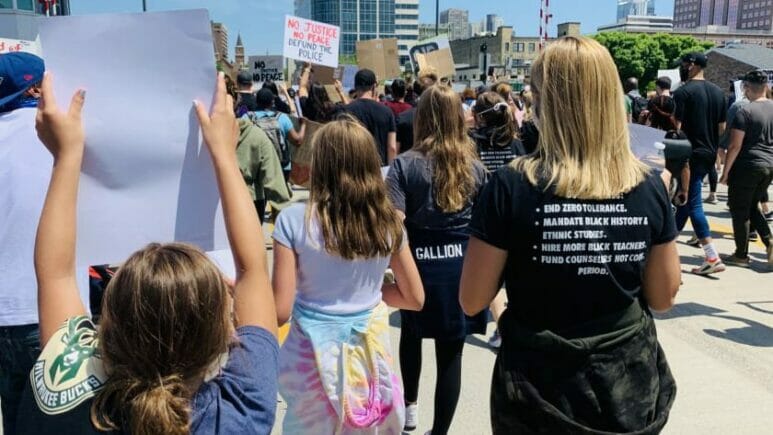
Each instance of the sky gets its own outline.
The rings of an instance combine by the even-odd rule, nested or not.
[[[282,49],[283,23],[284,14],[293,14],[293,0],[146,0],[149,11],[203,8],[208,9],[212,20],[224,23],[228,29],[231,58],[237,35],[241,34],[247,55],[280,54]],[[540,0],[440,0],[440,9],[457,8],[469,10],[470,21],[480,21],[487,14],[493,13],[502,16],[506,25],[512,25],[518,36],[538,36]],[[594,33],[599,26],[616,22],[616,0],[551,0],[551,12],[554,16],[549,31],[551,36],[556,34],[556,24],[569,21],[581,21],[583,33]],[[142,12],[142,0],[70,0],[72,13],[76,15],[99,13]],[[420,23],[435,23],[435,0],[420,0]],[[672,16],[674,0],[656,0],[656,15]]]

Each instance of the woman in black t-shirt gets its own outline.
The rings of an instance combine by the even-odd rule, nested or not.
[[[666,190],[659,176],[637,160],[631,151],[622,92],[611,56],[600,44],[588,38],[565,37],[548,46],[532,67],[532,83],[540,128],[539,151],[499,170],[488,183],[476,204],[471,227],[471,236],[461,281],[460,302],[468,316],[486,308],[497,293],[502,275],[505,279],[509,305],[498,325],[503,340],[494,371],[491,394],[493,434],[528,433],[658,433],[665,424],[675,396],[675,384],[658,341],[649,309],[670,310],[680,281],[679,258],[674,240],[677,234]]]
[[[517,130],[510,107],[501,96],[493,92],[487,92],[479,95],[473,109],[475,116],[476,128],[472,130],[470,134],[476,144],[479,157],[488,171],[493,172],[509,163],[518,156],[526,154],[521,141],[516,138]]]
[[[466,131],[463,110],[457,95],[448,86],[436,85],[423,92],[416,111],[414,147],[394,160],[387,177],[388,191],[394,205],[405,217],[405,224],[411,249],[425,289],[425,303],[421,312],[401,311],[400,365],[403,377],[406,409],[406,430],[416,429],[418,412],[417,403],[422,357],[422,338],[434,338],[437,369],[432,435],[444,435],[448,432],[460,394],[462,352],[466,336],[475,333],[485,333],[486,312],[472,317],[465,316],[458,299],[459,283],[465,252],[469,238],[469,226],[473,204],[486,180],[486,170],[476,157],[474,146]]]

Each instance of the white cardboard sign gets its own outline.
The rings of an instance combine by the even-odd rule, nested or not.
[[[192,103],[194,99],[209,104],[213,95],[216,74],[209,17],[206,9],[155,13],[94,15],[41,18],[39,23],[41,45],[45,54],[47,68],[53,75],[58,103],[65,105],[78,87],[87,90],[83,118],[86,135],[86,144],[78,202],[78,259],[81,264],[105,264],[122,262],[133,252],[150,242],[188,241],[207,251],[226,249],[228,245],[217,188],[209,154],[202,140]]]
[[[340,37],[340,27],[293,16],[286,15],[285,20],[284,49],[284,57],[334,68],[338,66]]]
[[[0,54],[16,52],[25,52],[41,56],[41,53],[39,41],[34,41],[0,38]]]

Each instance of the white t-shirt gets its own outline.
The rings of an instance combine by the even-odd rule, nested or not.
[[[349,314],[371,309],[380,303],[382,297],[381,290],[385,271],[390,261],[390,257],[378,257],[365,260],[347,260],[327,253],[324,248],[324,240],[314,217],[312,217],[310,231],[307,231],[305,216],[306,204],[295,204],[281,211],[276,221],[273,237],[275,241],[295,252],[298,260],[296,280],[297,293],[295,302],[307,308],[330,314]]]
[[[53,161],[50,154],[36,136],[35,127],[36,108],[25,108],[0,114],[0,308],[0,327],[38,324],[37,295],[37,286],[34,268],[34,249],[37,227],[50,179]],[[78,268],[78,283],[84,303],[88,309],[88,271],[84,268]]]

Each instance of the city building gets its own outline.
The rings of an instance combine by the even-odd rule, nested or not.
[[[409,49],[420,39],[419,20],[419,0],[395,0],[395,35],[398,40],[398,49],[400,60],[400,65],[406,65],[409,61]]]
[[[241,70],[247,68],[246,61],[245,48],[243,44],[242,39],[240,34],[238,34],[235,49],[234,65],[237,70]]]
[[[562,23],[557,26],[557,37],[572,36],[577,36],[581,35],[581,22],[565,22],[567,23]]]
[[[674,27],[678,29],[687,29],[714,26],[727,27],[730,32],[737,30],[757,30],[769,32],[773,32],[773,0],[675,0],[674,9]]]
[[[439,22],[442,24],[449,24],[449,39],[452,40],[464,39],[469,37],[469,14],[467,10],[455,9],[449,9],[440,12]]]
[[[341,27],[341,43],[339,53],[343,55],[352,55],[356,53],[356,41],[361,40],[396,38],[395,23],[396,0],[295,0],[295,15],[300,17]],[[414,7],[418,9],[418,1],[404,1],[402,10]]]
[[[467,37],[473,37],[480,36],[486,33],[485,28],[485,20],[481,21],[469,23]]]
[[[598,27],[597,32],[615,32],[638,33],[669,33],[673,31],[674,25],[672,17],[646,16],[628,16],[617,23]]]
[[[31,41],[36,39],[38,34],[37,23],[37,16],[46,14],[59,16],[70,14],[70,4],[69,0],[60,0],[55,3],[49,11],[45,11],[45,4],[35,0],[0,0],[0,38],[18,39]]]
[[[432,38],[436,36],[436,25],[433,23],[429,24],[425,23],[421,23],[418,27],[418,40],[421,41],[427,39]],[[448,35],[451,27],[447,24],[440,24],[437,28],[437,36],[443,36],[448,37]]]
[[[490,33],[495,34],[500,27],[504,26],[504,19],[499,16],[495,14],[488,14],[486,17],[486,26],[485,31]]]
[[[617,22],[623,21],[630,16],[655,16],[655,0],[618,0],[617,5]]]
[[[487,66],[505,66],[509,64],[512,53],[513,28],[510,26],[504,26],[499,28],[496,34],[492,35],[478,36],[470,38],[453,40],[450,42],[454,63],[458,65],[477,66],[482,67],[482,46],[486,49],[485,53],[489,55]]]
[[[216,22],[211,22],[212,34],[215,57],[217,62],[228,61],[228,30],[224,24]]]
[[[725,89],[730,81],[736,80],[741,76],[752,70],[756,69],[766,71],[770,80],[773,80],[773,49],[769,48],[765,48],[754,44],[729,44],[724,47],[714,48],[708,51],[707,54],[709,65],[705,73],[706,79]]]

